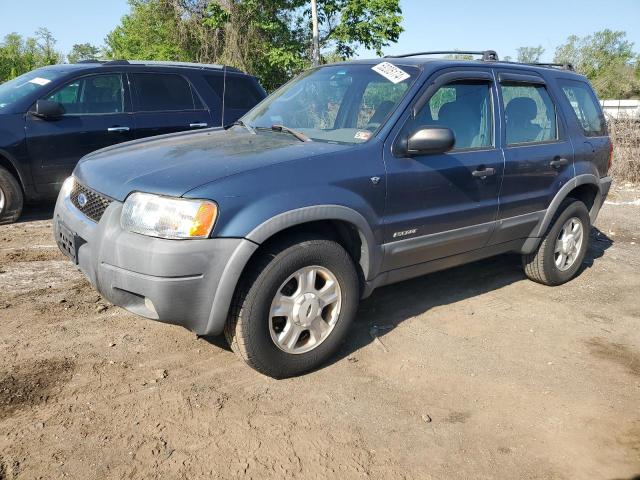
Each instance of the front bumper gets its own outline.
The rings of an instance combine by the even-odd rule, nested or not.
[[[181,325],[201,335],[218,334],[222,331],[237,282],[246,263],[258,246],[247,239],[223,238],[195,240],[171,240],[149,237],[125,231],[120,227],[120,217],[123,204],[115,201],[111,203],[98,223],[93,222],[75,207],[65,193],[61,192],[56,205],[53,219],[54,235],[57,242],[63,228],[74,235],[76,242],[76,259],[79,268],[103,297],[113,303],[141,316],[163,322]]]

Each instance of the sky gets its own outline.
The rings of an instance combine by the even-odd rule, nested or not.
[[[508,56],[515,57],[517,47],[542,45],[546,51],[542,60],[551,61],[556,47],[572,34],[583,36],[605,28],[626,31],[629,40],[635,43],[636,51],[640,51],[640,0],[533,0],[526,2],[515,0],[401,0],[404,32],[400,36],[399,42],[386,48],[383,53],[394,54],[425,50],[440,50],[449,49],[474,50],[495,49],[501,57]],[[0,0],[0,38],[13,31],[29,37],[42,25],[50,29],[58,41],[57,48],[67,54],[74,43],[90,43],[101,46],[106,35],[128,11],[128,4],[125,0]],[[362,49],[357,53],[362,57],[374,57],[374,53]]]

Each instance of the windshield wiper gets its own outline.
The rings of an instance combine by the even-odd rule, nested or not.
[[[298,139],[303,142],[309,142],[314,141],[308,137],[304,134],[300,132],[280,124],[275,124],[270,127],[272,131],[289,133]]]
[[[233,126],[241,126],[245,128],[251,133],[255,135],[256,133],[255,128],[247,124],[241,120],[237,120],[230,125]]]

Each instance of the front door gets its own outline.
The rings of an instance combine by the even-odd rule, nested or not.
[[[419,99],[403,125],[397,138],[405,137],[422,126],[438,125],[450,128],[455,135],[455,145],[450,152],[399,158],[393,155],[393,144],[385,145],[385,159],[387,170],[387,192],[384,270],[396,269],[480,248],[487,244],[493,230],[498,208],[498,193],[503,167],[503,158],[496,144],[494,113],[496,90],[490,71],[480,71],[459,73],[449,71],[427,82],[431,85],[422,95],[431,95],[425,103]]]
[[[26,119],[26,135],[28,152],[31,158],[38,191],[43,194],[52,194],[71,173],[80,158],[91,152],[113,144],[133,139],[133,123],[127,107],[128,100],[121,73],[111,73],[79,77],[46,97],[47,100],[59,102],[64,108],[65,114],[55,119],[43,119],[28,113]]]

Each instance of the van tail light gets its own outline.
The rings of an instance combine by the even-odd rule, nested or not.
[[[614,147],[612,142],[610,140],[609,153],[609,158],[608,165],[608,169],[611,169],[613,163]]]

